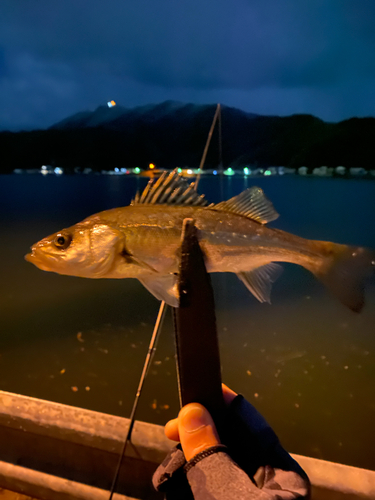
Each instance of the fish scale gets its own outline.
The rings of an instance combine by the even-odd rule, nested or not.
[[[356,312],[360,311],[364,303],[363,290],[365,279],[374,272],[375,251],[330,242],[310,240],[276,229],[269,228],[265,225],[279,216],[260,188],[253,187],[228,200],[211,206],[176,171],[162,174],[155,184],[149,183],[141,196],[137,194],[130,206],[117,208],[95,214],[76,224],[43,239],[32,247],[32,252],[25,258],[43,270],[89,278],[136,278],[157,298],[177,308],[179,301],[176,283],[183,220],[187,218],[194,219],[199,242],[204,255],[207,272],[234,272],[259,302],[269,302],[272,284],[283,270],[277,262],[289,262],[302,266],[314,274],[344,304]]]

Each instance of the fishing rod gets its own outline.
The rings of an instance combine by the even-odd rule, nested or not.
[[[216,382],[222,378],[217,376],[220,369],[215,360],[219,360],[217,342],[210,345],[212,353],[211,360],[214,367],[214,381],[208,372],[200,373],[199,377],[203,376],[207,383],[195,384],[199,381],[189,367],[195,364],[186,363],[189,355],[193,361],[195,349],[192,342],[185,343],[184,339],[188,337],[183,331],[190,322],[185,323],[184,313],[177,314],[174,309],[174,318],[176,347],[180,402],[181,406],[194,401],[201,402],[219,419],[219,410],[222,406],[221,385]],[[135,421],[136,412],[143,387],[156,347],[168,305],[162,300],[159,310],[143,367],[138,387],[129,419],[129,425],[113,479],[110,492],[109,500],[112,500],[116,486],[122,462],[126,451],[127,445],[130,440]],[[186,284],[188,279],[186,274],[190,268],[189,251],[184,243],[185,239],[190,241],[190,245],[194,245],[196,237],[194,222],[186,220],[184,224],[182,235],[182,245],[185,249],[182,253],[186,259],[181,261],[183,280]],[[197,190],[201,171],[205,162],[208,149],[217,119],[219,119],[220,163],[221,166],[221,107],[218,103],[203,153],[199,168],[199,173],[196,179],[194,189]],[[189,393],[189,388],[195,385],[201,387],[200,393],[193,399],[193,394]],[[203,260],[198,257],[198,266],[201,274],[205,272],[202,267]],[[216,333],[216,321],[211,319],[210,323],[215,325]],[[211,392],[212,387],[216,387],[216,393]],[[202,288],[207,289],[206,281]],[[217,393],[217,389],[220,385],[220,394]],[[181,376],[184,381],[181,385]],[[196,334],[195,339],[200,338]],[[204,366],[210,366],[209,362]],[[182,353],[189,353],[188,356]],[[199,318],[199,313],[195,316]],[[179,368],[183,365],[184,369]],[[202,311],[202,303],[200,308]]]
[[[197,190],[201,174],[206,158],[208,150],[216,122],[218,119],[219,127],[219,162],[220,168],[222,165],[222,160],[221,127],[221,107],[220,103],[218,103],[208,136],[202,156],[201,161],[199,166],[199,170],[198,175],[195,182],[195,190]]]
[[[118,460],[116,470],[113,479],[110,492],[109,500],[112,500],[118,479],[122,461],[126,451],[127,445],[130,440],[135,421],[135,416],[142,390],[156,347],[159,336],[167,309],[166,303],[162,300],[159,310],[150,341],[142,372],[130,416],[129,421],[129,425],[126,436],[119,459]]]

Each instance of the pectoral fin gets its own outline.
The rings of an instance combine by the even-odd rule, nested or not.
[[[153,274],[148,277],[140,279],[139,280],[145,287],[150,292],[159,300],[163,300],[169,305],[174,307],[178,307],[179,303],[179,299],[177,287],[177,276],[173,274],[168,274],[155,277]]]
[[[271,303],[270,298],[272,283],[279,277],[283,270],[282,266],[274,263],[265,265],[248,272],[237,273],[238,278],[242,281],[251,293],[261,302],[266,302]]]

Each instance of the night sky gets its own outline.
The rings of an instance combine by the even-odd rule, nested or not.
[[[161,102],[168,99],[197,103],[221,103],[259,114],[287,115],[297,113],[310,113],[328,121],[338,121],[354,116],[375,116],[375,2],[371,0],[119,0],[0,0],[0,129],[44,128],[78,111],[94,109],[112,99],[125,107]]]

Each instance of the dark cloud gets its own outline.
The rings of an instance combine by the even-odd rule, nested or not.
[[[0,86],[1,96],[0,127],[47,126],[70,113],[92,107],[113,98],[127,107],[167,99],[177,99],[196,102],[221,102],[259,113],[282,114],[309,112],[330,120],[338,120],[354,115],[374,115],[375,99],[372,91],[375,81],[375,3],[370,0],[316,0],[312,3],[295,0],[235,0],[231,2],[224,0],[106,0],[75,0],[26,2],[22,0],[3,0],[0,9]]]

